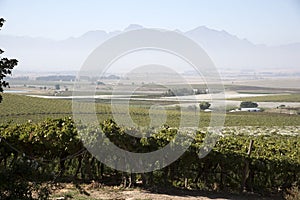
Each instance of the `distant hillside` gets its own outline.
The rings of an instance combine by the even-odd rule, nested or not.
[[[278,46],[255,45],[246,39],[241,39],[225,31],[219,31],[207,28],[205,25],[183,33],[201,45],[219,68],[244,69],[279,68],[285,68],[298,69],[300,65],[300,43],[296,43]],[[108,33],[101,30],[90,31],[77,38],[73,37],[65,40],[58,41],[42,38],[23,37],[7,35],[0,35],[0,40],[1,48],[6,51],[6,56],[15,57],[20,61],[18,68],[20,70],[34,70],[38,69],[42,71],[65,70],[78,70],[88,55],[105,40],[113,36],[122,32],[118,31]],[[131,25],[123,31],[125,31],[143,28],[141,25]]]

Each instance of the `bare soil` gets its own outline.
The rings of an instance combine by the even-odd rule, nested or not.
[[[215,192],[209,192],[190,190],[171,188],[157,188],[153,189],[129,188],[124,189],[120,187],[114,186],[103,186],[97,183],[93,183],[89,184],[83,184],[79,185],[69,184],[60,184],[59,188],[56,188],[53,192],[51,199],[60,200],[75,199],[86,200],[104,199],[107,200],[171,200],[212,200],[240,200],[252,200],[261,199],[265,200],[278,199],[283,199],[278,196],[265,197],[255,194],[234,194]]]

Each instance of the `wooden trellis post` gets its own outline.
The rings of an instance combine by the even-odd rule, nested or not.
[[[246,192],[246,182],[249,176],[249,162],[248,158],[249,158],[251,154],[254,141],[254,140],[251,139],[249,145],[247,154],[247,158],[244,159],[244,163],[245,165],[242,179],[241,186],[241,190],[242,192]]]

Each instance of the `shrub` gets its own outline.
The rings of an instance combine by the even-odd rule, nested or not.
[[[0,169],[0,199],[7,200],[11,199],[26,200],[32,200],[37,199],[44,200],[49,199],[50,191],[49,186],[43,186],[41,182],[32,179],[39,176],[37,171],[31,162],[23,158],[17,160],[11,167],[4,169]]]
[[[285,199],[288,200],[300,200],[300,191],[299,187],[298,187],[294,185],[292,188],[288,189],[287,190],[286,194],[285,195]]]
[[[211,105],[209,102],[200,102],[200,104],[199,105],[201,110],[205,110],[209,108]]]
[[[254,102],[248,101],[243,101],[245,102],[241,102],[240,107],[241,108],[254,108],[258,107],[258,104]]]

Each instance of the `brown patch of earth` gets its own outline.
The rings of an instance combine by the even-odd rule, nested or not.
[[[92,183],[87,185],[85,184],[78,185],[72,184],[61,184],[60,188],[55,190],[51,196],[51,199],[56,200],[66,200],[70,199],[75,200],[94,200],[98,199],[107,200],[213,200],[240,200],[251,200],[262,199],[266,200],[277,199],[283,199],[278,196],[267,197],[263,197],[255,194],[244,194],[240,195],[236,194],[231,194],[215,192],[207,192],[191,190],[186,190],[173,188],[145,189],[137,188],[133,188],[125,189],[120,187],[114,186],[104,186],[100,184],[96,185]]]

